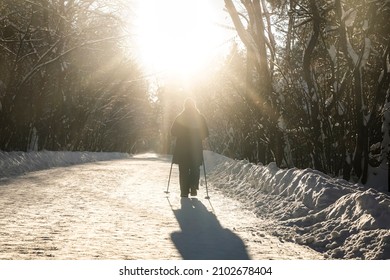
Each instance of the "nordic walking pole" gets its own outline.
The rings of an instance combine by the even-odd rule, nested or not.
[[[168,183],[167,188],[165,192],[165,193],[169,194],[169,188],[171,176],[172,168],[173,165],[173,161],[172,161],[169,174]]]
[[[208,193],[207,179],[206,174],[206,170],[205,166],[204,157],[203,158],[203,163],[204,175],[205,179],[206,191],[206,197],[204,198],[209,199],[210,199],[210,197]]]
[[[165,193],[169,194],[169,190],[171,175],[173,163],[173,153],[172,155],[171,165],[170,169],[168,181],[167,188],[165,192]],[[172,143],[171,141],[170,150],[172,149]]]

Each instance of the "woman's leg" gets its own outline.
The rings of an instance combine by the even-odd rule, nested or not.
[[[181,193],[181,197],[188,197],[190,185],[190,170],[188,166],[184,164],[179,164],[179,180]]]
[[[199,188],[200,171],[199,166],[192,166],[190,169],[190,184],[189,184],[191,191],[191,195],[197,195],[197,191]]]

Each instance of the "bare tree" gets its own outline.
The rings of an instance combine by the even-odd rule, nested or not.
[[[19,149],[24,150],[28,149],[33,135],[38,135],[39,143],[38,148],[53,149],[122,150],[127,150],[142,136],[140,123],[144,122],[141,109],[133,109],[138,105],[148,113],[148,97],[142,73],[133,61],[126,56],[121,43],[123,37],[120,5],[126,3],[120,1],[90,0],[73,1],[27,0],[1,2],[0,9],[2,15],[0,33],[0,61],[5,62],[0,65],[0,79],[4,83],[5,91],[0,100],[3,106],[0,112],[0,148],[7,150]]]

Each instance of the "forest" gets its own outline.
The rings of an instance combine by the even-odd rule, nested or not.
[[[189,90],[208,122],[210,135],[205,148],[233,158],[264,164],[275,162],[280,167],[312,168],[333,176],[366,183],[369,166],[389,165],[390,152],[390,0],[223,0],[224,12],[230,23],[222,27],[235,31],[236,36],[229,41],[229,52],[214,66],[212,74],[196,79]],[[157,81],[144,71],[132,50],[131,18],[133,1],[117,0],[0,0],[0,151],[60,150],[73,151],[113,151],[134,153],[149,151],[169,154],[172,143],[168,130],[174,118],[179,112],[185,97],[177,83]]]

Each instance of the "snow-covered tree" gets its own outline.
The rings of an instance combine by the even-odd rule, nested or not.
[[[225,1],[226,7],[248,54],[246,62],[249,69],[255,69],[256,76],[249,70],[246,82],[254,99],[263,103],[256,110],[266,109],[267,119],[260,112],[252,122],[259,122],[264,132],[273,144],[281,143],[285,161],[288,157],[297,167],[311,167],[337,176],[341,175],[346,179],[354,178],[364,183],[367,179],[370,145],[379,141],[381,122],[380,115],[385,99],[385,93],[389,86],[389,23],[387,19],[390,15],[390,5],[388,1],[314,1],[310,0],[296,1]],[[284,123],[275,130],[270,120],[274,120],[273,124]],[[275,137],[274,131],[279,132],[279,137]],[[260,86],[256,88],[256,81]]]
[[[98,0],[89,1],[11,0],[1,1],[0,8],[0,79],[4,84],[5,92],[0,98],[2,109],[0,113],[0,150],[26,150],[31,148],[32,134],[37,141],[38,148],[54,150],[60,149],[109,150],[127,151],[146,136],[145,122],[152,120],[146,85],[139,67],[126,55],[121,43],[123,39],[121,9],[127,2]]]

